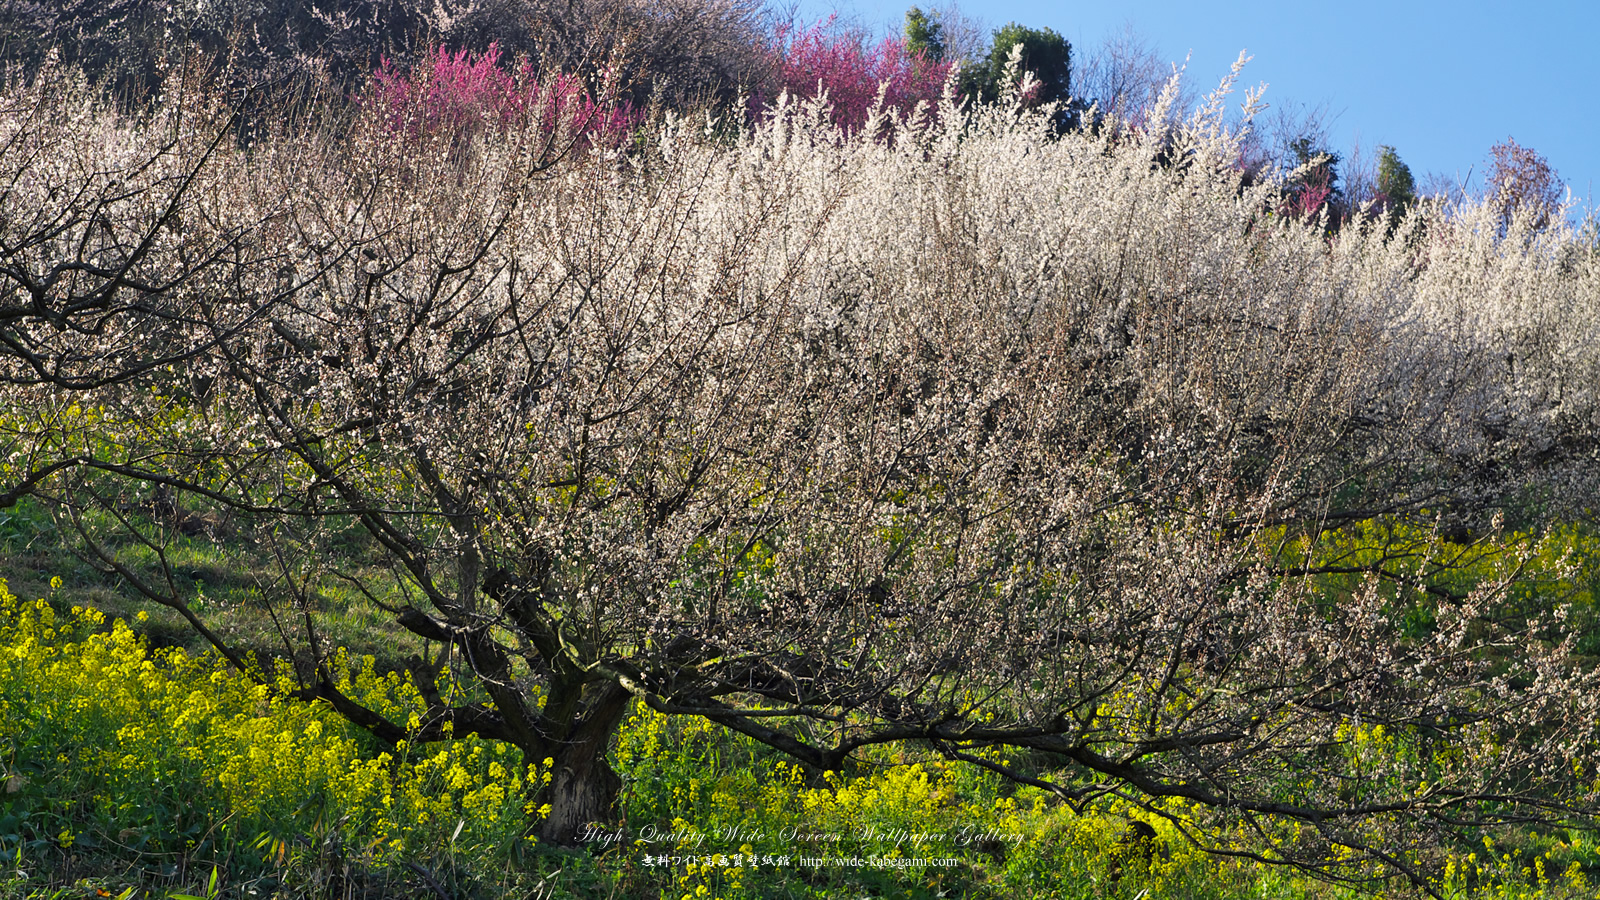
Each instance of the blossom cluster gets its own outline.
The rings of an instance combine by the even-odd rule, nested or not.
[[[841,127],[852,130],[861,128],[874,108],[889,110],[904,116],[916,113],[919,108],[927,115],[936,107],[956,64],[950,60],[936,60],[908,47],[905,38],[890,35],[871,45],[862,38],[836,28],[836,20],[831,18],[806,28],[790,27],[780,29],[776,36],[776,66],[780,89],[798,98],[823,100],[829,105],[833,118]]]
[[[470,135],[484,129],[502,130],[526,118],[546,133],[566,139],[585,137],[608,147],[624,142],[643,116],[625,99],[594,94],[577,76],[556,72],[540,80],[528,60],[523,60],[514,75],[502,67],[502,54],[497,45],[491,44],[482,54],[434,46],[421,62],[405,71],[386,57],[373,75],[372,101],[388,115],[395,131],[407,133]]]

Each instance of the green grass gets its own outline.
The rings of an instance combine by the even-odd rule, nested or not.
[[[25,498],[9,511],[0,511],[0,568],[19,597],[52,597],[58,604],[96,609],[111,617],[132,620],[139,612],[146,615],[138,630],[158,646],[176,646],[203,653],[210,646],[176,611],[145,599],[115,575],[102,572],[77,545],[76,537],[56,523],[37,501]],[[278,577],[268,557],[250,547],[234,533],[186,535],[157,527],[148,517],[134,517],[134,525],[165,537],[166,561],[191,608],[212,630],[246,651],[279,657],[286,653],[280,625],[301,645],[300,623],[273,617],[268,606],[283,607],[282,599],[266,597]],[[387,669],[399,668],[407,656],[418,651],[414,638],[353,588],[329,580],[314,597],[319,636],[331,646],[344,647],[356,655],[372,655]],[[155,583],[162,581],[158,555],[148,547],[106,528],[112,536],[105,544],[125,563]],[[340,535],[340,544],[349,559],[359,560],[366,543],[358,533]],[[93,525],[107,526],[104,515],[90,518]],[[379,570],[368,567],[362,573],[369,577]]]

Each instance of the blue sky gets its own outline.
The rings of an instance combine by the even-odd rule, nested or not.
[[[1491,145],[1508,137],[1543,154],[1587,209],[1600,194],[1600,0],[1523,0],[1515,3],[1352,0],[1334,5],[1301,0],[1214,2],[1203,0],[1126,0],[1119,2],[1039,2],[1035,0],[962,0],[961,11],[992,29],[1012,20],[1028,26],[1053,28],[1072,42],[1075,54],[1086,53],[1128,23],[1165,57],[1179,62],[1192,53],[1188,71],[1197,85],[1210,89],[1243,49],[1254,57],[1243,73],[1246,84],[1268,82],[1268,103],[1326,103],[1332,115],[1331,149],[1347,154],[1358,139],[1363,147],[1392,144],[1420,181],[1428,171],[1471,180],[1476,188]],[[811,21],[835,9],[878,31],[899,30],[909,0],[801,0],[797,11]],[[923,8],[939,7],[944,0],[920,0]]]

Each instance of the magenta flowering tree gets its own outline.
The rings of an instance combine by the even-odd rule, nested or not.
[[[890,36],[869,47],[861,37],[834,29],[835,16],[804,29],[782,28],[777,35],[775,67],[781,87],[795,97],[810,99],[824,94],[832,107],[834,120],[847,129],[860,128],[881,91],[885,108],[909,115],[920,102],[933,106],[939,98],[954,63],[935,59],[923,52],[908,48],[904,37]]]
[[[393,130],[416,134],[470,135],[485,130],[500,130],[529,119],[549,135],[563,134],[609,146],[620,144],[643,117],[628,101],[618,98],[615,84],[603,84],[598,92],[590,90],[579,77],[559,72],[541,79],[527,60],[512,73],[501,65],[502,53],[493,43],[482,53],[436,47],[423,56],[423,62],[408,72],[385,57],[373,78],[375,100],[390,113]]]
[[[484,54],[473,54],[464,48],[453,53],[444,47],[435,47],[416,69],[408,72],[386,56],[373,76],[376,101],[392,110],[396,128],[418,129],[430,131],[465,128],[504,123],[513,116],[518,106],[519,92],[514,77],[499,67],[500,53],[498,46],[492,44]]]

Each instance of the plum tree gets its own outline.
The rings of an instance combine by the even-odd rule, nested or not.
[[[1532,149],[1520,146],[1513,139],[1508,138],[1491,148],[1490,161],[1484,176],[1486,199],[1498,208],[1502,232],[1509,229],[1518,216],[1526,217],[1530,228],[1536,231],[1546,228],[1561,206],[1562,182],[1545,157]]]

